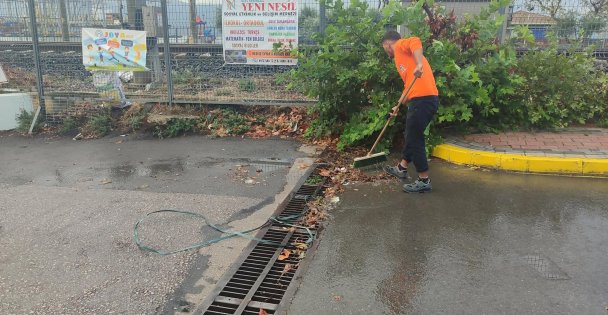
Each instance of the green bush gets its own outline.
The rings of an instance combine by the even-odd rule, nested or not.
[[[425,53],[434,70],[441,99],[441,106],[437,121],[445,125],[461,125],[470,121],[475,114],[481,117],[474,124],[483,125],[500,124],[502,120],[496,115],[502,110],[509,110],[511,98],[515,96],[522,79],[512,74],[516,56],[512,49],[499,47],[493,39],[502,21],[493,14],[507,1],[494,2],[478,16],[468,18],[458,24],[453,15],[446,13],[440,6],[428,6],[425,1],[420,1],[406,8],[397,1],[390,2],[381,12],[370,8],[366,2],[354,1],[347,7],[340,1],[328,3],[328,9],[336,19],[336,23],[328,26],[323,36],[316,34],[315,39],[321,46],[313,51],[300,51],[300,67],[291,72],[291,87],[299,87],[308,95],[319,99],[318,104],[312,109],[316,117],[306,135],[314,137],[340,133],[339,149],[357,144],[378,132],[385,123],[386,115],[395,104],[404,87],[392,61],[385,55],[380,42],[387,25],[405,25],[424,42]],[[429,18],[427,11],[431,13],[433,18]]]
[[[404,88],[392,61],[383,52],[380,41],[385,31],[393,25],[404,25],[423,41],[424,52],[433,69],[440,95],[440,108],[435,120],[427,131],[430,148],[442,139],[436,132],[444,128],[488,132],[521,128],[551,128],[564,126],[572,122],[582,122],[593,117],[604,117],[606,94],[600,87],[606,86],[606,75],[592,71],[592,59],[584,54],[558,55],[555,47],[545,51],[531,52],[518,61],[514,48],[514,42],[533,42],[533,35],[526,28],[518,28],[512,42],[500,45],[496,37],[505,17],[498,14],[498,9],[509,5],[509,0],[494,0],[477,15],[466,16],[459,22],[454,15],[431,1],[420,0],[407,7],[396,1],[391,1],[380,11],[370,8],[367,2],[353,0],[347,7],[341,0],[331,0],[326,3],[328,12],[336,21],[326,28],[326,33],[313,35],[319,46],[314,48],[301,48],[295,53],[299,58],[299,67],[289,73],[289,88],[297,89],[319,100],[310,112],[314,118],[307,132],[309,138],[340,134],[339,149],[371,141],[385,123],[386,116]],[[398,122],[389,130],[384,145],[388,145],[391,135],[404,126]],[[563,82],[571,77],[573,82]]]
[[[527,119],[522,121],[525,127],[532,127],[548,129],[567,126],[572,123],[584,123],[606,111],[606,84],[608,77],[604,72],[596,71],[592,57],[587,53],[575,52],[575,47],[566,53],[558,53],[556,39],[552,38],[550,47],[528,53],[519,60],[517,72],[526,79],[526,84],[519,90],[524,95],[522,111]]]
[[[19,112],[16,116],[16,120],[18,125],[16,129],[17,131],[22,132],[28,132],[34,118],[34,113],[21,109],[20,114]],[[40,117],[36,123],[35,123],[33,131],[39,130],[41,123]]]
[[[230,136],[241,135],[245,133],[250,130],[250,124],[246,118],[242,115],[236,111],[231,109],[225,109],[218,112],[210,113],[208,117],[209,124],[211,127],[210,129],[217,135],[223,136],[224,135]]]
[[[380,44],[384,29],[383,25],[398,25],[404,22],[409,12],[396,2],[389,3],[382,12],[370,9],[366,1],[353,0],[348,7],[341,1],[327,1],[328,9],[336,22],[328,25],[324,35],[316,34],[312,37],[319,44],[318,48],[297,51],[300,60],[299,67],[291,72],[291,81],[288,87],[298,89],[311,97],[318,98],[318,102],[313,109],[315,118],[307,131],[307,136],[318,137],[336,133],[342,134],[339,146],[342,148],[366,138],[382,127],[386,115],[399,96],[403,86],[391,61],[384,52]]]
[[[71,131],[79,129],[83,122],[83,119],[80,117],[68,117],[64,119],[63,120],[61,126],[59,129],[59,133],[63,135],[67,134]]]
[[[103,110],[90,118],[86,125],[86,129],[93,133],[97,137],[102,137],[108,134],[112,130],[113,122],[110,110]]]
[[[139,130],[142,126],[145,118],[146,117],[144,113],[140,113],[138,114],[133,116],[129,118],[129,123],[132,130],[135,131]]]
[[[165,125],[161,126],[156,126],[154,133],[154,135],[161,139],[166,138],[171,138],[176,137],[182,135],[186,133],[195,131],[198,121],[197,119],[183,118],[171,118]]]

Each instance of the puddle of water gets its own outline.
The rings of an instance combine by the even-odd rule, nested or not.
[[[140,165],[136,166],[131,164],[122,164],[110,168],[108,172],[112,181],[120,182],[124,182],[135,176],[143,177],[148,176],[157,176],[161,175],[183,173],[186,168],[182,159],[175,159],[177,160],[161,161],[148,165]]]
[[[109,175],[112,180],[119,181],[125,181],[127,180],[134,175],[136,171],[136,167],[132,165],[126,164],[125,165],[121,165],[110,168],[109,173]]]

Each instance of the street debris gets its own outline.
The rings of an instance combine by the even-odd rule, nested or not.
[[[283,249],[282,253],[279,255],[278,260],[281,261],[285,260],[285,259],[289,258],[289,257],[291,253],[291,251],[287,249]]]
[[[302,250],[307,250],[308,248],[308,244],[304,243],[294,243],[294,245],[297,249]]]
[[[251,165],[247,164],[243,165],[237,165],[233,168],[229,170],[232,172],[227,175],[234,181],[242,182],[248,185],[255,185],[260,184],[257,176],[250,176]],[[256,173],[260,173],[262,171],[256,170]]]
[[[282,272],[282,275],[292,270],[293,269],[292,264],[289,263],[285,265]]]

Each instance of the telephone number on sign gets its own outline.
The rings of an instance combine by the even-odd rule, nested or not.
[[[284,59],[264,58],[257,58],[255,59],[250,59],[251,63],[269,63],[278,64],[293,65],[297,64],[297,60],[293,59]]]

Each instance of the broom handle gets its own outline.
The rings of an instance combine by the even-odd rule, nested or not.
[[[391,115],[387,121],[378,137],[367,155],[370,156],[374,151],[376,147],[379,143],[385,132],[390,123],[394,117],[394,116]],[[409,93],[417,79],[415,76],[411,83],[407,89],[401,96],[398,102],[397,107],[400,107]]]

